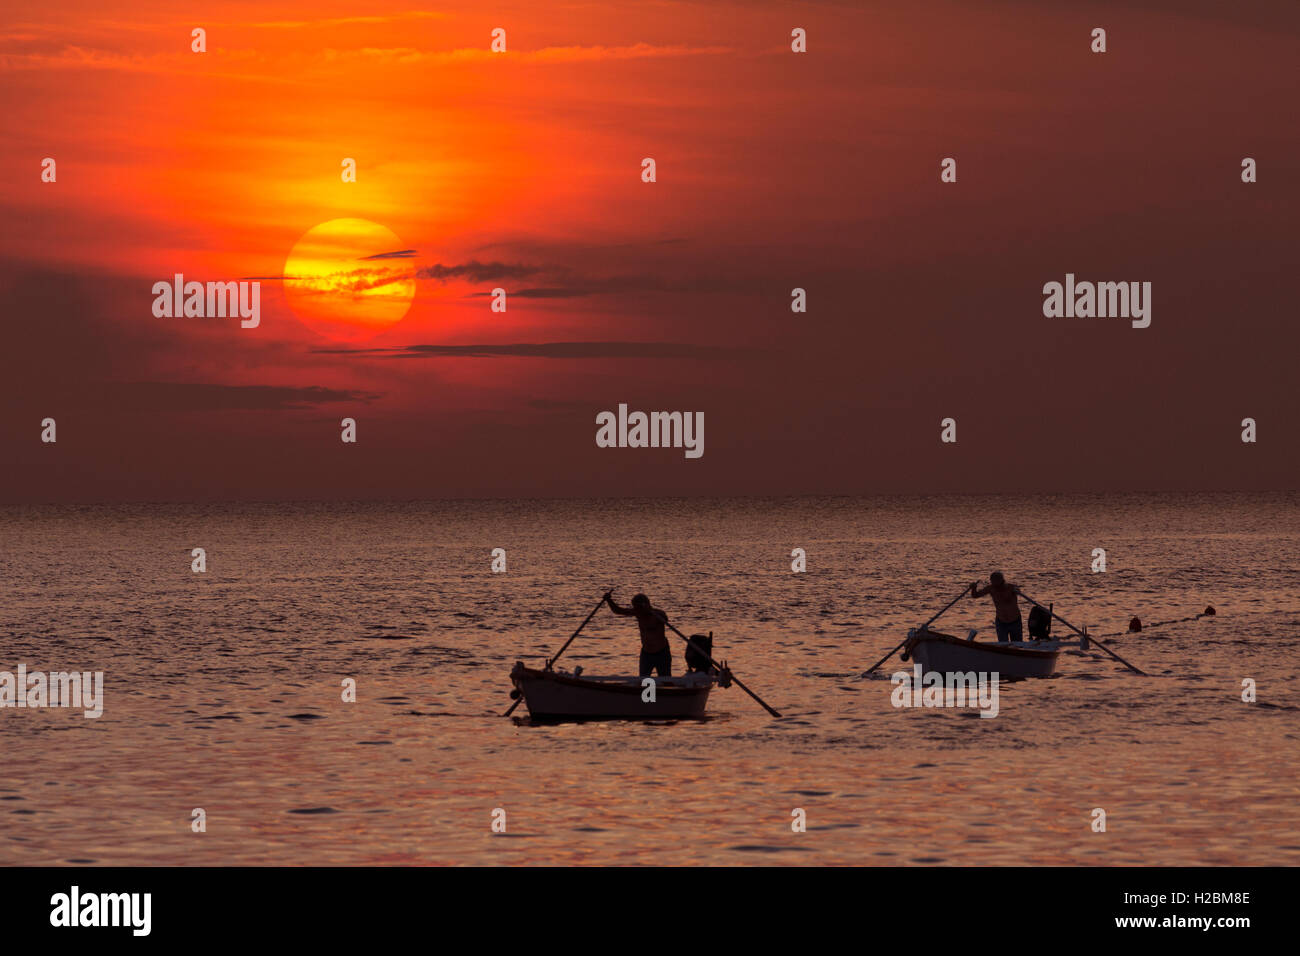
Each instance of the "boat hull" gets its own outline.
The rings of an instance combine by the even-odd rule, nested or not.
[[[933,631],[923,630],[913,632],[909,639],[907,650],[925,672],[974,672],[997,673],[1001,679],[1013,679],[1047,677],[1055,673],[1061,647],[1055,642],[974,642]]]
[[[697,719],[704,717],[709,694],[716,681],[714,677],[701,673],[668,678],[655,677],[655,701],[643,700],[642,678],[629,676],[579,677],[569,673],[528,668],[517,662],[510,676],[533,718],[547,720],[627,719],[632,720]]]

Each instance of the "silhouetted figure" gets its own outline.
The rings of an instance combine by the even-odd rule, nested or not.
[[[656,671],[660,677],[671,677],[672,665],[671,651],[665,630],[668,617],[663,611],[653,607],[645,594],[639,593],[633,597],[631,608],[619,606],[608,593],[605,598],[613,612],[619,615],[636,617],[642,644],[639,662],[639,675],[645,677]]]
[[[998,642],[1010,641],[1019,642],[1023,639],[1022,621],[1019,608],[1017,590],[1015,586],[1006,582],[1002,573],[995,571],[990,576],[990,584],[979,590],[977,582],[971,584],[970,593],[972,598],[978,598],[987,595],[991,597],[996,611],[995,626]]]

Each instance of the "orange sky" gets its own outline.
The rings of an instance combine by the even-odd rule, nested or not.
[[[0,210],[0,288],[8,299],[0,439],[16,464],[0,483],[0,501],[123,497],[687,493],[1293,486],[1298,446],[1290,381],[1298,157],[1293,88],[1300,14],[1294,5],[1252,4],[1226,18],[1215,3],[833,4],[612,3],[451,5],[423,13],[401,3],[206,3],[197,14],[171,3],[54,3],[18,12],[0,31]],[[336,218],[366,218],[396,233],[421,279],[407,317],[355,351],[304,326],[287,306],[278,281],[290,249],[311,227]],[[1067,272],[1156,282],[1156,321],[1148,332],[1051,324],[1040,314],[1040,285]],[[707,412],[712,444],[700,462],[595,450],[594,413],[619,404]],[[262,326],[152,317],[150,285],[179,272],[199,281],[263,277]],[[577,343],[553,356],[459,354],[454,346]],[[1007,474],[1011,433],[1052,451]],[[336,422],[349,413],[362,423],[357,453],[341,459]],[[1244,457],[1235,422],[1251,413],[1269,439]],[[44,415],[60,419],[57,457],[33,440]],[[939,448],[938,420],[951,414],[964,425],[958,448]],[[1236,173],[1243,155],[1260,157],[1261,182],[1243,188]],[[512,296],[506,314],[491,313],[485,293],[499,284]],[[939,158],[959,157],[959,184],[938,183]],[[810,315],[789,314],[791,287],[809,288]],[[1088,31],[1109,28],[1111,53],[1089,54]],[[791,27],[808,29],[809,53],[789,52]],[[58,183],[39,182],[44,156],[57,158]],[[640,182],[642,157],[657,159],[658,183]],[[508,54],[487,50],[496,26],[507,30]],[[206,28],[208,53],[189,52],[194,26]],[[342,158],[357,159],[358,182],[340,182]]]

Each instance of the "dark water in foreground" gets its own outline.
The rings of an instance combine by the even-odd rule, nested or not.
[[[392,505],[139,506],[0,510],[0,670],[104,670],[106,705],[97,721],[70,710],[0,710],[0,863],[766,863],[1300,864],[1300,639],[1300,500],[1295,496],[1209,496],[419,503]],[[714,691],[707,723],[522,725],[506,719],[509,665],[553,653],[608,587],[646,591],[688,632],[713,629],[719,656],[786,716],[774,721],[737,689]],[[999,717],[980,720],[972,710],[895,710],[889,679],[857,676],[974,577],[996,567],[1093,633],[1121,632],[1134,613],[1149,621],[1185,618],[1213,603],[1220,615],[1122,637],[1111,646],[1151,674],[1140,678],[1099,654],[1063,656],[1060,677],[1001,686]],[[635,672],[635,625],[602,611],[563,658],[594,673]],[[942,622],[956,633],[991,620],[987,602],[962,601]],[[507,549],[509,573],[489,573],[489,552]],[[793,547],[808,550],[808,573],[790,573]],[[190,572],[192,547],[207,549],[207,574]],[[1107,573],[1089,572],[1094,547],[1107,549]],[[340,682],[355,678],[360,701],[341,703]],[[1242,679],[1257,681],[1259,704],[1241,702]],[[207,811],[207,833],[190,832],[194,807]],[[791,833],[792,809],[807,811],[807,833]],[[1091,832],[1091,811],[1106,809],[1108,832]],[[507,833],[490,833],[491,812],[506,810]]]

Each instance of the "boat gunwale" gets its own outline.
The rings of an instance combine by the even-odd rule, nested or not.
[[[548,681],[558,684],[595,692],[639,696],[643,693],[642,677],[627,677],[621,679],[636,683],[615,683],[584,678],[558,672],[536,669],[518,663],[511,673],[511,680],[518,686],[529,680],[538,681]],[[697,695],[711,691],[718,681],[713,675],[706,675],[709,680],[696,680],[690,685],[666,682],[679,680],[689,675],[679,675],[672,677],[656,678],[656,694],[678,697]],[[616,674],[611,680],[620,679]]]
[[[1029,660],[1043,660],[1058,657],[1062,650],[1062,646],[1042,647],[1035,647],[1033,642],[1014,642],[1010,641],[984,642],[969,640],[940,632],[925,629],[915,631],[909,641],[914,645],[927,640],[931,640],[952,645]],[[1040,642],[1056,645],[1061,642]]]

